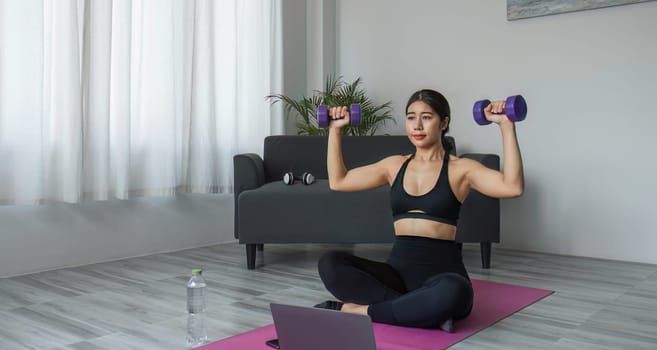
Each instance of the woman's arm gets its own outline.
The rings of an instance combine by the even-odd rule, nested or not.
[[[387,162],[389,162],[389,158],[380,161],[369,165],[359,167],[349,170],[345,166],[342,153],[341,132],[341,128],[349,123],[349,113],[346,107],[332,107],[330,113],[331,116],[343,116],[345,119],[334,119],[330,121],[329,128],[327,155],[327,167],[330,189],[336,191],[343,191],[348,192],[369,190],[387,184],[388,180]]]
[[[503,171],[501,172],[490,169],[475,161],[472,162],[466,174],[466,179],[471,188],[491,197],[502,198],[509,198],[521,196],[524,191],[524,180],[522,160],[515,129],[515,124],[505,115],[496,113],[501,113],[504,109],[504,101],[495,101],[484,109],[487,119],[499,125],[502,134],[503,146]]]

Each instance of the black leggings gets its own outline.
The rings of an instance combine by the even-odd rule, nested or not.
[[[387,263],[372,261],[342,252],[328,252],[321,257],[319,263],[319,274],[328,291],[343,302],[369,305],[368,313],[374,322],[404,326],[424,328],[438,328],[444,322],[450,319],[458,320],[468,316],[472,307],[473,291],[462,261],[460,245],[454,242],[413,236],[397,236]]]

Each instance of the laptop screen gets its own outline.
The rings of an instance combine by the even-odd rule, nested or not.
[[[346,313],[339,311],[272,303],[270,306],[281,350],[376,350],[375,340],[371,320],[369,316]]]

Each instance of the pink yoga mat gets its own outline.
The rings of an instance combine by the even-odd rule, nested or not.
[[[551,294],[552,291],[530,288],[472,279],[472,284],[475,292],[473,310],[467,319],[455,322],[455,333],[447,333],[442,331],[401,327],[375,323],[373,325],[377,348],[381,350],[433,350],[444,349],[468,337],[535,302]],[[251,350],[272,350],[264,344],[266,340],[276,338],[275,328],[273,324],[209,344],[200,348],[204,350],[226,350],[230,349]]]

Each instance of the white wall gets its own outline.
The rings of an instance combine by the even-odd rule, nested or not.
[[[283,93],[294,98],[313,95],[314,91],[323,89],[327,75],[336,73],[336,0],[286,0],[282,2],[283,40]],[[297,131],[294,118],[287,118],[286,123],[286,134],[295,135]]]
[[[519,93],[526,97],[529,107],[527,120],[516,125],[525,165],[526,191],[522,198],[502,201],[502,246],[508,248],[651,263],[657,263],[656,245],[657,210],[653,204],[657,194],[655,157],[657,121],[655,101],[657,96],[657,2],[651,2],[509,22],[506,18],[506,2],[502,0],[434,1],[361,0],[337,2],[338,70],[349,79],[361,76],[369,93],[380,102],[392,100],[399,122],[386,131],[402,135],[405,102],[413,91],[426,87],[442,91],[451,103],[453,118],[450,133],[456,137],[458,152],[501,153],[501,137],[495,126],[478,127],[472,120],[471,108],[474,101],[483,98],[500,98]]]
[[[153,197],[128,200],[95,201],[72,204],[60,203],[36,206],[0,206],[0,277],[4,277],[69,266],[73,266],[208,245],[222,242],[233,241],[233,197],[229,195],[210,195],[187,194],[174,197]]]
[[[306,93],[307,78],[306,57],[306,22],[307,12],[305,0],[287,0],[282,1],[283,61],[283,92],[276,91],[272,93],[281,93],[298,98]],[[286,134],[295,134],[296,130],[293,119],[286,119]]]
[[[307,12],[307,19],[305,31],[307,36],[306,45],[307,71],[307,93],[310,94],[317,90],[324,90],[325,83],[327,75],[335,73],[336,63],[336,30],[335,26],[336,22],[336,0],[306,0]]]

